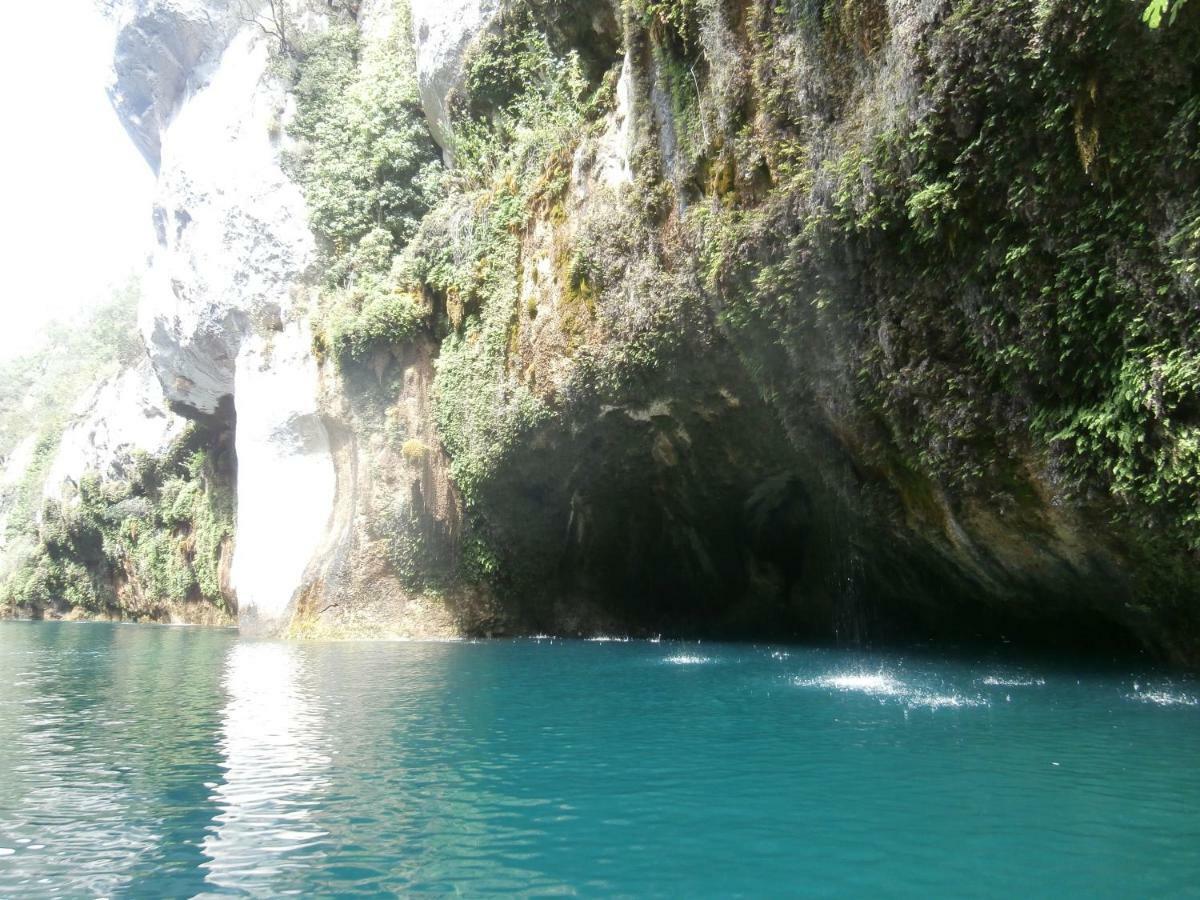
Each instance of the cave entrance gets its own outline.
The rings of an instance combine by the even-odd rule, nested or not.
[[[1086,583],[1056,596],[1032,584],[1002,592],[977,580],[863,501],[867,487],[830,434],[805,453],[798,451],[766,404],[723,388],[696,394],[685,402],[665,400],[643,407],[608,407],[581,428],[558,427],[535,435],[492,483],[482,501],[489,541],[501,556],[503,598],[513,632],[818,642],[855,646],[928,642],[1065,651],[1093,657],[1127,656],[1144,646],[1128,625],[1104,614]]]

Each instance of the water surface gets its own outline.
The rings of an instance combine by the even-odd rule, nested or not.
[[[1135,668],[1106,669],[766,646],[538,640],[482,643],[294,644],[242,640],[233,632],[133,626],[0,622],[0,896],[378,895],[390,893],[672,896],[1196,896],[1200,891],[1200,686],[1189,679]]]

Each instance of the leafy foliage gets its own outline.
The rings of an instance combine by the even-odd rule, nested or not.
[[[20,479],[0,495],[0,509],[6,510],[5,569],[0,574],[0,605],[45,608],[62,605],[98,612],[119,607],[118,586],[132,582],[154,601],[203,598],[222,604],[218,572],[221,544],[232,536],[234,503],[230,477],[219,473],[202,445],[204,436],[192,428],[161,461],[141,455],[125,480],[101,480],[94,472],[83,477],[74,501],[45,500],[42,487],[72,410],[80,397],[100,380],[140,361],[145,351],[135,323],[139,288],[133,281],[79,323],[52,325],[41,350],[7,364],[0,373],[0,438],[7,454],[18,453],[17,444],[32,442],[32,451]]]
[[[694,47],[698,38],[699,20],[699,0],[644,0],[644,15],[652,29],[673,37],[678,40],[683,48],[688,49]]]
[[[960,0],[895,8],[878,0],[782,0],[733,6],[702,0],[640,0],[625,6],[625,45],[633,62],[635,203],[596,201],[584,212],[566,200],[578,145],[594,133],[611,91],[538,20],[538,3],[514,3],[474,45],[451,103],[454,169],[421,197],[383,203],[376,190],[399,176],[363,164],[353,177],[338,166],[366,155],[344,143],[358,114],[330,113],[353,97],[362,72],[350,36],[301,65],[303,141],[331,148],[311,170],[321,230],[331,245],[322,346],[342,360],[362,359],[376,345],[405,340],[421,327],[440,340],[433,414],[469,511],[532,432],[581,398],[610,397],[708,327],[691,302],[702,290],[750,375],[790,428],[806,416],[857,442],[855,462],[923,486],[997,501],[1031,491],[1030,476],[1124,521],[1159,529],[1174,548],[1200,547],[1199,348],[1200,138],[1195,4],[1154,0],[1145,22],[1176,26],[1151,34],[1138,18],[1143,6],[1122,1]],[[553,267],[573,374],[541,393],[512,362],[531,330],[553,321],[520,295],[531,231],[545,225],[571,234]],[[411,568],[426,552],[414,543],[394,551]],[[433,184],[410,165],[402,188]]]
[[[142,597],[138,607],[201,599],[223,608],[219,569],[224,545],[233,536],[234,500],[229,476],[221,471],[213,451],[194,448],[203,437],[193,428],[180,438],[171,452],[159,461],[142,456],[130,481],[103,481],[93,473],[80,480],[77,502],[46,501],[40,514],[34,543],[0,585],[0,606],[34,606],[42,609],[60,605],[98,612],[120,607],[123,585]]]
[[[545,34],[536,28],[527,13],[516,12],[502,29],[485,34],[465,65],[462,88],[450,102],[456,114],[453,139],[455,161],[454,182],[459,191],[480,188],[500,178],[536,178],[543,173],[548,159],[558,150],[578,142],[599,99],[591,91],[577,52],[556,57]]]
[[[410,42],[406,39],[408,16],[403,15],[391,39],[366,52],[355,25],[339,25],[308,39],[299,47],[295,88],[298,111],[288,131],[300,142],[300,148],[292,157],[292,166],[305,193],[314,229],[326,242],[334,257],[351,251],[357,242],[377,228],[389,232],[398,246],[408,241],[429,204],[439,166],[436,147],[425,125],[416,83]]]
[[[1154,30],[1161,25],[1163,18],[1167,18],[1169,24],[1174,24],[1181,9],[1188,0],[1151,0],[1144,11],[1143,20]]]
[[[814,328],[839,336],[841,354],[856,366],[859,407],[875,411],[902,465],[968,492],[1008,484],[1031,456],[1069,481],[1083,497],[1107,493],[1120,516],[1165,530],[1177,545],[1199,547],[1200,469],[1195,453],[1197,332],[1196,225],[1200,211],[1195,62],[1200,52],[1200,29],[1182,26],[1160,36],[1161,53],[1126,3],[961,1],[920,37],[930,64],[910,90],[922,105],[842,129],[833,152],[814,146],[799,153],[809,171],[792,174],[778,161],[788,139],[760,147],[776,182],[765,200],[694,217],[703,234],[711,287],[725,300],[724,320],[757,360],[803,341]],[[788,62],[777,49],[798,47],[787,15],[769,16],[759,69],[787,79]],[[804,145],[804,135],[781,98],[775,126]],[[813,42],[803,53],[845,59],[846,50]]]
[[[33,542],[42,505],[42,487],[72,410],[81,397],[100,380],[139,360],[145,352],[135,322],[141,286],[132,280],[77,323],[51,323],[38,350],[0,365],[0,457],[13,464],[13,481],[0,489],[0,511],[4,512],[6,559],[17,556]]]
[[[586,78],[577,55],[555,56],[547,39],[527,15],[517,12],[499,29],[484,37],[465,66],[463,94],[453,103],[459,117],[455,118],[453,192],[429,215],[402,264],[411,279],[439,298],[460,320],[442,342],[434,385],[434,413],[439,433],[452,460],[451,473],[468,503],[525,433],[548,414],[542,401],[508,371],[510,344],[518,321],[520,230],[534,210],[553,202],[567,187],[569,153],[590,126],[598,101]]]
[[[354,274],[348,286],[326,289],[322,299],[322,308],[316,321],[316,345],[321,354],[330,353],[342,364],[365,359],[374,348],[403,344],[415,336],[426,323],[427,311],[421,299],[391,267],[393,243],[390,233],[382,229],[375,229],[363,238],[354,252],[345,259]]]
[[[84,391],[99,379],[141,359],[145,352],[135,323],[141,286],[135,279],[114,291],[110,299],[91,310],[82,320],[71,323],[56,322],[49,325],[38,350],[0,364],[0,457],[8,456],[22,439],[40,429],[46,432],[60,430],[64,418]]]
[[[442,342],[434,384],[434,417],[443,442],[452,459],[451,473],[467,501],[516,443],[518,437],[543,416],[542,405],[526,387],[507,376],[510,331],[517,311],[519,243],[513,231],[523,208],[520,198],[510,189],[488,194],[483,208],[443,206],[427,220],[414,247],[413,271],[425,284],[465,310],[461,328],[448,334]],[[453,224],[462,214],[482,216],[469,232],[456,232]]]
[[[357,26],[341,24],[298,44],[295,52],[297,113],[289,131],[300,147],[289,160],[308,202],[312,226],[326,245],[325,287],[317,320],[316,348],[345,363],[364,358],[373,347],[404,343],[421,327],[426,312],[407,289],[391,275],[393,254],[413,237],[419,222],[441,191],[441,168],[436,147],[426,127],[417,88],[407,5],[398,2],[394,34],[377,45],[363,47]]]

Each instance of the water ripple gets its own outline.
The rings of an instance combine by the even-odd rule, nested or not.
[[[437,643],[286,644],[246,641],[218,632],[0,623],[0,741],[8,763],[0,777],[0,896],[407,896],[415,894],[660,896],[1023,896],[1054,890],[1066,896],[1187,896],[1200,881],[1195,835],[1200,834],[1200,716],[1195,715],[1196,682],[1184,678],[885,654],[686,643],[543,641]]]

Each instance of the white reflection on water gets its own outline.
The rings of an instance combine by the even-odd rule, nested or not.
[[[312,821],[323,791],[329,786],[327,771],[331,760],[321,725],[325,712],[305,673],[300,647],[283,643],[241,641],[232,647],[226,661],[224,684],[228,699],[222,714],[221,745],[225,775],[211,798],[221,811],[203,845],[206,856],[207,882],[215,887],[254,891],[254,886],[279,885],[288,875],[311,866],[327,833]]]
[[[989,700],[980,696],[969,696],[954,692],[946,692],[902,681],[891,673],[880,670],[875,672],[856,670],[829,673],[813,678],[796,677],[792,680],[796,686],[806,688],[821,688],[844,693],[859,693],[879,699],[880,704],[893,700],[910,709],[920,707],[932,709],[990,706]]]

